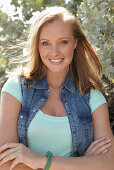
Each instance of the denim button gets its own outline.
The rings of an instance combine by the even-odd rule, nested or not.
[[[73,130],[74,135],[76,132],[76,130]]]
[[[43,97],[41,100],[44,101]]]
[[[36,112],[35,108],[34,110],[33,108],[33,112]]]
[[[23,118],[22,114],[21,116],[20,116],[22,120]]]

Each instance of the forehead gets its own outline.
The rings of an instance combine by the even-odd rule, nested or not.
[[[67,22],[66,22],[61,19],[55,19],[54,21],[46,23],[41,29],[40,34],[40,39],[43,38],[47,38],[47,39],[51,37],[53,37],[53,38],[57,36],[59,37],[68,36],[73,36],[72,29],[71,30],[71,25]]]

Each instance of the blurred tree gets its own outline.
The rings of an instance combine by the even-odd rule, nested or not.
[[[25,22],[31,18],[33,14],[33,12],[40,11],[41,11],[47,7],[52,6],[56,6],[54,5],[61,6],[65,7],[69,9],[75,14],[76,14],[77,9],[77,5],[79,5],[80,4],[82,0],[53,0],[55,1],[51,0],[21,0],[17,1],[13,0],[11,2],[11,4],[15,6],[15,11],[17,12],[19,7],[20,8],[21,8],[23,16],[23,18],[24,22]]]
[[[9,16],[1,11],[3,10],[0,10],[0,89],[4,83],[4,80],[5,82],[7,78],[7,74],[6,73],[8,69],[11,69],[12,64],[11,66],[10,59],[14,57],[15,57],[17,52],[13,52],[13,50],[11,50],[9,51],[10,44],[12,47],[17,42],[20,37],[22,33],[21,30],[23,30],[24,26],[24,24],[21,20],[17,20],[13,21],[12,20]]]
[[[102,62],[103,66],[103,71],[105,76],[109,78],[113,76],[114,71],[112,68],[112,67],[114,64],[113,56],[114,54],[114,42],[113,38],[114,34],[113,32],[114,28],[113,22],[114,20],[113,13],[113,9],[114,1],[112,0],[105,0],[105,3],[104,0],[83,0],[83,1],[78,9],[78,18],[81,20],[83,28],[84,29],[87,36],[92,44],[96,46],[100,49],[99,54],[99,56]]]

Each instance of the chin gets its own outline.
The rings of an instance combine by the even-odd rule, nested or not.
[[[69,66],[66,68],[48,68],[49,71],[55,73],[59,73],[68,72],[69,68]]]

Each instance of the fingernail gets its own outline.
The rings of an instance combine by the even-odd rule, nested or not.
[[[111,143],[109,143],[108,146],[111,146]]]

